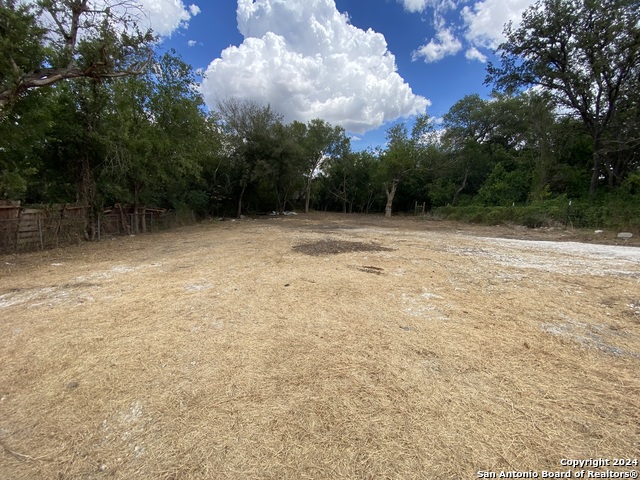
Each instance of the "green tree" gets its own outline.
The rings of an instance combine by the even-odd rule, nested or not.
[[[361,213],[369,213],[374,206],[381,198],[381,193],[379,188],[375,181],[375,173],[379,163],[379,157],[373,152],[369,150],[366,150],[355,153],[353,171],[353,179],[352,183],[355,188],[355,192],[353,198],[350,203],[350,207],[357,206]]]
[[[531,180],[526,171],[518,168],[507,170],[502,162],[498,162],[487,179],[478,192],[478,198],[484,205],[491,206],[507,206],[526,201],[530,190]]]
[[[241,216],[243,209],[243,202],[247,189],[254,185],[257,175],[255,170],[258,163],[265,160],[268,145],[273,141],[272,136],[274,125],[282,123],[282,116],[272,110],[270,106],[263,106],[253,101],[232,98],[218,100],[216,105],[225,137],[223,148],[230,162],[232,171],[238,191],[237,216]]]
[[[112,197],[116,199],[125,195],[127,200],[133,203],[135,214],[143,204],[165,202],[172,193],[181,190],[186,192],[189,181],[197,181],[201,170],[204,156],[209,154],[212,131],[203,110],[203,100],[194,86],[195,81],[191,67],[172,51],[154,60],[152,67],[144,76],[126,78],[111,85],[113,108],[109,109],[108,126],[105,131],[105,141],[107,145],[106,162],[109,168],[105,171],[104,188],[109,189]],[[181,199],[172,198],[174,202]]]
[[[531,191],[533,197],[542,198],[549,190],[551,179],[551,173],[559,161],[555,151],[557,140],[557,127],[556,116],[553,111],[553,104],[549,95],[530,92],[521,95],[523,115],[526,121],[525,133],[525,141],[528,148],[534,152],[535,160]]]
[[[343,128],[338,126],[333,126],[321,119],[313,119],[307,125],[303,145],[303,150],[305,169],[305,213],[309,213],[309,208],[311,196],[311,185],[322,163],[328,158],[334,156],[340,156],[346,154],[349,146],[349,141]]]
[[[490,103],[476,94],[466,96],[454,104],[443,118],[443,125],[445,133],[443,137],[443,149],[448,153],[448,160],[441,165],[440,171],[450,178],[451,184],[446,188],[447,182],[438,182],[439,195],[443,195],[445,191],[452,192],[452,196],[448,199],[453,205],[457,204],[460,196],[470,183],[486,170],[487,158],[486,145],[491,138],[495,125]]]
[[[425,167],[430,145],[429,133],[434,130],[427,114],[416,117],[410,137],[406,125],[399,123],[387,129],[387,148],[382,152],[379,170],[386,195],[385,217],[391,217],[393,208],[393,202],[399,185],[408,175],[419,167]]]
[[[46,144],[47,138],[54,121],[51,95],[41,94],[34,94],[0,118],[0,199],[27,200],[29,186],[35,181],[43,181],[42,175],[44,171],[42,152]]]
[[[620,101],[619,114],[615,116],[605,143],[603,147],[607,164],[605,170],[610,188],[618,187],[625,183],[627,176],[637,173],[640,169],[640,67],[635,77],[639,79],[639,85],[637,89],[626,92]]]
[[[372,181],[371,177],[373,169],[371,165],[367,164],[371,155],[368,151],[357,152],[345,151],[342,155],[333,157],[327,161],[324,167],[325,179],[325,185],[332,197],[339,202],[343,213],[353,213],[354,204],[360,203],[360,211],[366,211],[366,195],[365,191],[376,191],[372,188]]]
[[[541,0],[524,12],[519,28],[508,25],[505,30],[506,41],[497,48],[501,55],[501,67],[489,64],[487,82],[506,90],[536,85],[553,94],[558,106],[574,111],[582,121],[592,140],[592,171],[589,189],[591,196],[595,193],[603,173],[603,159],[607,137],[618,116],[624,114],[624,99],[639,89],[640,55],[640,4],[635,0]]]
[[[130,14],[137,9],[134,3],[127,0],[105,0],[98,4],[85,0],[38,0],[30,4],[14,0],[0,0],[0,113],[10,103],[24,96],[29,90],[52,85],[64,80],[81,78],[102,79],[141,74],[150,59],[153,37],[150,31],[142,32],[138,29],[138,16]]]
[[[299,140],[300,131],[297,123],[286,125],[277,121],[268,131],[268,135],[262,136],[259,147],[260,153],[253,174],[253,180],[262,187],[259,191],[259,197],[260,205],[268,204],[275,206],[274,211],[281,213],[285,210],[288,203],[292,205],[292,197],[303,189],[303,149]]]

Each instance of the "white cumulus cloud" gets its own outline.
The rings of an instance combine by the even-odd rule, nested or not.
[[[406,10],[413,13],[417,12],[421,12],[425,10],[430,2],[429,0],[400,0]]]
[[[413,60],[423,57],[426,64],[440,60],[446,56],[455,54],[462,49],[462,44],[449,29],[441,29],[436,34],[436,38],[431,40],[426,44],[418,48],[412,55]]]
[[[472,47],[468,49],[467,49],[465,53],[465,57],[469,60],[476,60],[481,62],[482,63],[486,63],[488,59],[487,59],[486,55],[485,55],[479,51],[476,47]]]
[[[461,3],[466,3],[467,0],[397,0],[403,5],[405,10],[412,13],[423,12],[432,7],[437,13],[442,14],[457,7]]]
[[[239,30],[244,37],[242,45],[228,47],[208,66],[201,90],[208,104],[213,106],[217,98],[233,96],[269,104],[285,116],[286,121],[320,118],[355,133],[361,133],[378,127],[387,121],[424,112],[430,102],[425,98],[414,94],[409,86],[396,71],[395,57],[388,51],[384,36],[371,30],[364,31],[351,25],[347,16],[337,11],[334,0],[238,0],[237,17]]]
[[[191,18],[199,13],[200,9],[195,4],[187,8],[181,0],[137,0],[148,20],[150,26],[156,34],[164,37],[169,36],[175,31],[180,28],[185,28]]]
[[[465,37],[473,46],[494,49],[504,40],[503,32],[505,24],[511,21],[517,26],[520,23],[523,11],[533,4],[534,0],[483,0],[474,4],[473,7],[465,6],[462,10],[461,15],[463,19],[465,27]]]
[[[155,33],[163,38],[169,36],[178,29],[187,27],[190,19],[200,13],[199,7],[194,4],[187,8],[181,0],[132,0],[128,2],[117,0],[89,0],[88,7],[89,11],[102,11],[108,8],[117,15],[131,14],[139,18],[138,22],[143,29],[152,28]],[[53,20],[50,16],[45,14],[43,18],[43,22],[53,24]],[[20,0],[24,4],[33,4],[37,0]],[[84,34],[81,29],[80,35]]]
[[[412,12],[431,12],[433,16],[433,24],[436,28],[437,32],[434,38],[414,52],[414,58],[422,56],[427,63],[437,61],[447,56],[456,54],[465,47],[465,57],[470,60],[475,60],[485,63],[487,59],[486,53],[495,49],[504,39],[503,32],[505,24],[512,21],[515,27],[520,23],[522,14],[526,8],[534,4],[534,0],[483,0],[472,2],[464,0],[399,0],[406,10]],[[445,19],[445,13],[455,11],[459,21],[448,25]],[[456,16],[448,15],[449,22]],[[482,49],[488,51],[483,54]]]

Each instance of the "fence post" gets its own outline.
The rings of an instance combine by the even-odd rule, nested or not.
[[[40,245],[40,249],[43,250],[44,250],[43,238],[42,219],[40,218],[39,217],[37,222],[38,226],[38,229]]]
[[[22,213],[22,209],[18,209],[18,215],[16,219],[15,233],[14,237],[15,243],[15,251],[18,252],[19,250],[19,235],[21,220]]]
[[[572,202],[570,199],[568,204],[566,212],[565,225],[565,230],[570,222],[571,224],[572,229],[573,227],[570,216],[571,212]]]
[[[146,207],[143,207],[140,225],[141,229],[141,233],[145,233],[147,232],[146,217]]]
[[[99,214],[97,217],[97,233],[98,241],[101,241],[101,218]]]

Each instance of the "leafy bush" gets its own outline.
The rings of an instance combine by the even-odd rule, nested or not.
[[[533,202],[526,205],[517,205],[509,207],[499,206],[481,206],[477,205],[461,206],[450,206],[434,208],[432,214],[437,217],[445,219],[493,225],[502,224],[517,224],[532,228],[567,226],[579,228],[602,228],[636,230],[640,230],[640,202],[628,196],[618,198],[607,196],[597,202],[586,200],[570,201],[564,195],[550,200]]]
[[[487,206],[495,206],[512,204],[521,202],[528,197],[531,186],[531,180],[527,172],[518,169],[508,172],[502,163],[498,163],[483,185],[478,192],[478,196],[481,202]]]

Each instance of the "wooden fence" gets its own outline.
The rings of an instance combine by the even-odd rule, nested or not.
[[[88,219],[88,207],[73,205],[55,205],[39,208],[20,206],[20,202],[0,201],[0,253],[12,253],[46,249],[79,243],[85,240],[99,240],[103,238],[121,235],[128,235],[169,228],[182,224],[191,223],[192,217],[186,219],[164,209],[141,207],[134,209],[130,206],[117,205],[104,211],[93,220]]]
[[[42,208],[22,208],[19,202],[4,202],[0,205],[0,253],[7,253],[52,248],[77,243],[84,239],[86,227],[86,216],[87,210],[86,206],[68,205],[53,205]]]
[[[96,219],[95,225],[96,239],[99,240],[104,236],[131,235],[161,229],[169,228],[174,216],[168,213],[166,209],[153,208],[149,207],[139,207],[135,209],[131,206],[117,204],[112,207],[104,210],[100,216]]]

